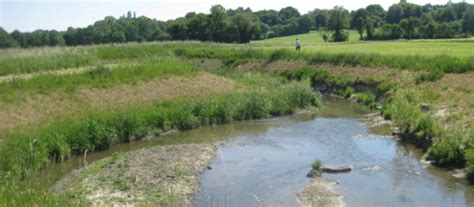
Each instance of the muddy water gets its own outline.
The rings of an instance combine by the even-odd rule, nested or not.
[[[163,137],[158,139],[117,146],[108,151],[90,155],[85,159],[74,159],[59,165],[51,166],[44,174],[41,180],[50,184],[66,173],[87,163],[108,156],[117,151],[127,151],[157,145],[188,143],[215,143],[219,149],[219,154],[207,172],[202,176],[200,192],[193,202],[193,206],[298,206],[297,193],[310,184],[310,180],[305,177],[310,168],[311,162],[317,159],[328,165],[339,164],[353,164],[355,169],[350,173],[334,175],[324,174],[325,178],[338,180],[341,184],[334,187],[334,191],[343,195],[346,206],[474,206],[474,188],[463,181],[453,179],[447,171],[424,165],[420,161],[422,153],[410,146],[405,146],[394,140],[386,137],[388,130],[384,127],[370,128],[360,119],[370,111],[361,106],[336,99],[326,99],[326,110],[318,114],[294,116],[268,120],[239,123],[223,126],[205,128]]]

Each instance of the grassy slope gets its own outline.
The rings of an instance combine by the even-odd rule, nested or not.
[[[448,55],[448,56],[468,58],[474,58],[474,41],[471,39],[449,40],[420,40],[408,41],[404,40],[390,41],[360,41],[357,32],[351,30],[350,35],[350,42],[334,43],[327,43],[323,42],[322,38],[318,32],[313,32],[306,34],[275,38],[271,39],[251,42],[251,46],[259,48],[272,49],[286,47],[293,47],[296,38],[300,38],[303,46],[303,52],[308,53],[320,52],[329,53],[374,53],[386,55],[407,55],[430,56]]]
[[[145,43],[141,44],[134,43],[110,45],[88,46],[73,48],[41,48],[0,50],[0,76],[40,72],[41,71],[60,70],[66,68],[74,68],[92,66],[99,64],[119,63],[125,60],[137,60],[145,57],[162,56],[172,56],[177,49],[193,50],[202,56],[219,58],[235,56],[236,51],[243,51],[254,50],[249,58],[269,58],[276,49],[285,49],[293,53],[295,38],[301,38],[303,45],[303,55],[299,58],[305,58],[309,59],[314,56],[318,56],[319,61],[336,64],[350,64],[394,67],[403,69],[407,68],[419,69],[437,66],[442,69],[452,67],[465,67],[470,70],[474,70],[473,62],[474,56],[474,39],[446,40],[431,40],[367,42],[358,40],[358,33],[350,31],[350,42],[334,43],[325,43],[318,32],[313,32],[306,34],[282,37],[259,41],[254,41],[247,45],[215,44],[192,42]],[[402,66],[396,66],[396,62],[402,62]],[[344,53],[345,57],[336,56]],[[396,59],[395,64],[389,60]],[[340,61],[331,59],[332,56]],[[432,64],[429,62],[437,62]]]
[[[297,36],[303,41],[303,56],[294,55],[293,48],[295,36],[278,38],[252,43],[248,45],[204,44],[192,42],[133,44],[81,47],[76,49],[66,48],[41,48],[22,50],[15,50],[11,53],[0,53],[0,75],[20,73],[29,73],[103,63],[116,62],[120,64],[129,63],[147,65],[142,67],[125,66],[113,71],[103,71],[99,69],[93,73],[75,74],[58,77],[51,74],[34,78],[30,80],[15,81],[0,85],[5,93],[0,94],[2,103],[23,99],[10,98],[22,94],[33,95],[37,94],[54,98],[57,91],[68,93],[79,88],[94,89],[113,88],[117,86],[132,86],[143,80],[151,81],[152,77],[184,76],[196,73],[195,69],[187,66],[174,56],[220,58],[228,65],[237,65],[253,60],[273,61],[277,60],[300,59],[308,61],[318,54],[322,64],[327,62],[345,65],[355,65],[367,63],[372,66],[392,66],[393,62],[386,62],[398,57],[395,62],[404,61],[408,65],[412,64],[419,68],[432,66],[432,61],[439,59],[438,55],[449,56],[453,59],[445,59],[446,64],[453,60],[464,64],[474,57],[474,52],[468,48],[472,46],[473,41],[410,41],[364,42],[356,41],[353,32],[349,43],[323,43],[315,33]],[[210,103],[199,101],[186,101],[159,103],[160,113],[171,113],[171,116],[166,115],[158,127],[152,120],[164,116],[152,113],[143,120],[139,117],[154,110],[154,107],[132,110],[121,113],[106,111],[94,111],[89,118],[71,117],[71,123],[67,125],[53,125],[46,129],[34,130],[28,133],[15,136],[14,142],[0,140],[0,144],[7,144],[2,153],[10,159],[1,161],[0,170],[12,170],[26,174],[32,173],[29,169],[34,169],[53,159],[60,159],[75,154],[80,154],[85,150],[94,150],[121,141],[128,141],[129,135],[119,129],[126,128],[130,130],[131,135],[143,135],[145,129],[156,127],[166,130],[170,127],[185,129],[209,124],[209,120],[197,120],[202,114],[184,110],[184,114],[177,113],[183,109],[198,108]],[[246,109],[257,107],[256,111],[239,111],[242,115],[235,117],[228,114],[205,114],[216,121],[230,116],[242,120],[250,118],[264,117],[274,112],[283,113],[287,112],[287,102],[295,102],[294,98],[299,96],[298,91],[270,94],[258,90],[253,100],[242,99],[242,105],[250,104]],[[238,72],[230,74],[226,73],[227,77],[253,89],[263,88],[278,89],[281,81],[265,76],[245,75]],[[443,94],[430,94],[422,87],[433,88],[423,83],[419,88],[422,93],[427,92],[424,96],[433,99],[441,95],[441,100],[451,103],[453,99]],[[271,98],[271,107],[265,109],[265,114],[260,114],[256,102]],[[35,137],[47,143],[39,143],[38,154],[26,153],[31,145],[38,141]],[[163,72],[152,61],[148,66],[146,61],[160,56],[158,65],[164,62],[167,66]],[[88,139],[75,140],[71,136],[78,130],[87,134]],[[452,89],[461,93],[470,94],[471,89],[462,84]],[[457,117],[451,118],[459,121],[472,116],[472,110],[466,110],[461,118]],[[362,74],[366,79],[374,80],[372,74],[380,70],[375,70]],[[416,123],[407,123],[416,127],[420,126],[421,115],[416,118]],[[229,107],[220,98],[216,106]],[[442,155],[445,151],[443,147],[438,154],[445,157],[451,156],[448,149],[448,155]],[[417,73],[407,75],[413,80],[416,79]],[[117,137],[108,137],[103,135],[117,133]],[[415,83],[409,82],[403,86],[409,88]],[[473,103],[461,103],[464,109]],[[455,147],[460,145],[456,142],[446,144]],[[465,156],[471,156],[474,163],[474,151]],[[273,96],[291,96],[280,98],[274,100]],[[409,109],[419,114],[417,107]],[[395,69],[409,67],[396,65]],[[161,59],[173,59],[169,63]],[[395,74],[401,72],[397,70],[390,70]],[[170,110],[160,108],[173,106]],[[71,54],[61,55],[66,50]],[[444,87],[451,89],[449,82]],[[284,51],[276,50],[280,48],[288,49]],[[396,77],[401,80],[407,77]],[[355,56],[342,55],[348,53]],[[456,108],[450,104],[448,108]]]
[[[51,162],[60,161],[71,156],[93,151],[104,150],[114,144],[143,138],[149,135],[158,136],[161,132],[174,129],[181,130],[193,129],[197,127],[266,117],[291,113],[296,109],[311,106],[320,106],[319,99],[315,95],[308,82],[292,83],[276,77],[252,73],[233,73],[225,76],[246,87],[231,88],[223,94],[215,95],[197,91],[198,99],[188,95],[181,97],[172,97],[171,100],[164,101],[165,97],[136,103],[117,110],[113,109],[117,103],[101,109],[92,109],[81,114],[73,114],[69,117],[51,121],[37,128],[37,124],[27,127],[21,131],[13,132],[0,139],[0,156],[6,158],[0,160],[0,203],[11,205],[20,203],[31,204],[30,202],[45,204],[60,202],[48,194],[37,190],[31,189],[28,183],[14,181],[28,179],[38,170]],[[141,67],[136,67],[106,71],[106,76],[102,77],[103,71],[99,70],[98,76],[87,74],[75,74],[59,77],[52,75],[25,80],[21,84],[26,84],[47,83],[52,82],[43,80],[60,80],[51,87],[46,87],[45,91],[55,90],[68,86],[70,82],[62,80],[76,81],[81,87],[100,90],[104,87],[112,93],[119,93],[126,94],[122,87],[133,87],[140,84],[135,81],[146,81],[150,79],[149,74],[154,74],[158,77],[181,76],[181,81],[191,82],[183,77],[197,72],[191,67],[182,67],[188,64],[175,60],[168,63],[165,58],[151,65],[164,64],[159,67],[152,67],[148,69]],[[20,86],[12,89],[12,93],[36,93]],[[162,90],[162,87],[152,87],[145,91],[151,93]],[[208,82],[207,85],[223,88],[228,87]],[[50,96],[55,95],[47,93],[43,96]],[[130,93],[127,97],[135,98]],[[78,101],[76,97],[70,101]],[[166,94],[171,97],[175,94]],[[187,91],[185,87],[181,90]],[[115,88],[110,86],[120,86]],[[170,91],[175,93],[180,91]]]

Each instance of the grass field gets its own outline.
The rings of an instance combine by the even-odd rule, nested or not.
[[[43,71],[58,70],[117,63],[124,61],[135,60],[159,56],[174,56],[177,51],[184,54],[192,53],[191,57],[203,57],[225,59],[243,59],[269,59],[276,55],[282,56],[277,58],[314,60],[322,63],[358,65],[406,69],[427,70],[435,69],[450,72],[465,72],[474,70],[474,39],[445,40],[383,41],[359,41],[357,32],[351,31],[350,41],[341,43],[325,43],[318,32],[251,42],[247,45],[217,44],[189,42],[144,43],[140,44],[134,43],[119,45],[106,45],[70,48],[43,48],[21,49],[8,49],[0,54],[0,76],[20,74],[29,74]],[[294,43],[296,38],[301,38],[303,46],[302,54],[298,55],[294,54]],[[286,54],[274,54],[284,49]]]
[[[324,42],[319,32],[313,32],[306,34],[251,42],[250,45],[254,47],[268,49],[294,47],[295,39],[298,38],[302,41],[302,48],[304,53],[312,53],[316,52],[331,53],[359,53],[378,54],[400,56],[420,56],[424,57],[429,56],[450,56],[462,58],[468,58],[472,61],[474,57],[474,39],[440,40],[413,40],[409,41],[405,40],[389,41],[359,41],[359,34],[354,31],[350,31],[350,39],[348,42],[336,43],[328,43]]]
[[[321,106],[319,98],[311,89],[311,84],[322,83],[336,88],[331,92],[373,107],[383,105],[383,114],[390,119],[408,136],[409,141],[427,141],[430,158],[440,165],[463,167],[474,177],[474,49],[474,40],[429,40],[373,42],[359,41],[357,32],[350,31],[350,42],[338,43],[325,43],[317,32],[307,34],[256,41],[246,45],[188,42],[171,42],[116,44],[69,48],[65,47],[0,50],[0,155],[6,159],[0,159],[0,203],[29,205],[34,202],[60,206],[62,201],[42,190],[31,190],[28,182],[38,170],[52,162],[59,162],[72,156],[81,155],[86,152],[104,150],[117,143],[128,142],[171,130],[186,130],[204,126],[289,114],[300,108]],[[378,94],[368,91],[357,91],[356,83],[364,83],[376,86]],[[293,49],[295,38],[301,38],[303,45],[302,54],[296,54]],[[376,103],[377,96],[385,96],[386,102]],[[431,109],[427,112],[420,108],[427,105]]]

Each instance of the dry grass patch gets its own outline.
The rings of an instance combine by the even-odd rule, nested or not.
[[[183,97],[195,97],[226,93],[237,88],[234,81],[223,77],[205,73],[201,73],[193,77],[174,77],[166,79],[157,79],[146,82],[141,82],[131,85],[120,85],[112,88],[96,89],[81,89],[72,97],[61,94],[27,96],[21,103],[10,103],[0,102],[0,130],[10,129],[22,126],[45,123],[63,116],[85,113],[91,109],[109,109],[127,107],[138,105],[146,105],[161,100],[173,99]]]
[[[96,66],[86,66],[88,67],[70,68],[58,70],[47,71],[33,72],[35,73],[18,74],[14,74],[2,76],[0,76],[0,83],[13,81],[16,80],[24,80],[31,79],[38,76],[47,75],[51,75],[60,76],[65,75],[82,74],[96,69],[98,67]],[[103,65],[105,67],[111,70],[115,69],[120,64],[113,64],[112,63]]]
[[[83,89],[78,92],[79,99],[83,100],[88,105],[92,107],[102,107],[114,105],[119,106],[129,106],[141,104],[147,104],[152,103],[158,100],[169,99],[173,99],[181,97],[197,97],[207,95],[219,94],[233,90],[236,85],[233,80],[227,79],[223,77],[209,74],[202,74],[193,78],[175,77],[147,82],[140,82],[135,85],[123,85],[108,89]]]
[[[446,74],[442,79],[435,82],[425,82],[419,86],[425,96],[425,100],[429,101],[436,108],[442,109],[443,108],[448,108],[451,114],[445,117],[445,121],[451,124],[461,123],[467,126],[474,124],[474,108],[473,104],[474,98],[474,74]]]

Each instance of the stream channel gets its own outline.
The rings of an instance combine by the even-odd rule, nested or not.
[[[114,146],[110,150],[89,155],[86,161],[79,158],[69,160],[61,164],[51,165],[38,179],[46,185],[50,185],[73,170],[82,167],[87,163],[109,156],[115,152],[124,152],[159,145],[195,143],[214,143],[218,148],[218,154],[210,167],[202,176],[200,190],[192,202],[192,206],[301,206],[296,195],[309,185],[312,181],[305,176],[311,170],[311,163],[316,160],[321,160],[324,165],[333,165],[346,164],[354,166],[352,172],[341,174],[323,174],[323,178],[338,181],[339,185],[333,186],[332,190],[341,195],[346,206],[474,206],[474,187],[465,181],[456,179],[451,176],[452,172],[427,165],[422,162],[423,152],[410,145],[401,143],[390,136],[390,128],[386,126],[370,127],[370,123],[364,120],[365,115],[375,113],[360,105],[336,98],[324,97],[326,107],[323,111],[313,114],[302,114],[257,121],[251,121],[198,129],[161,137],[155,139]]]

